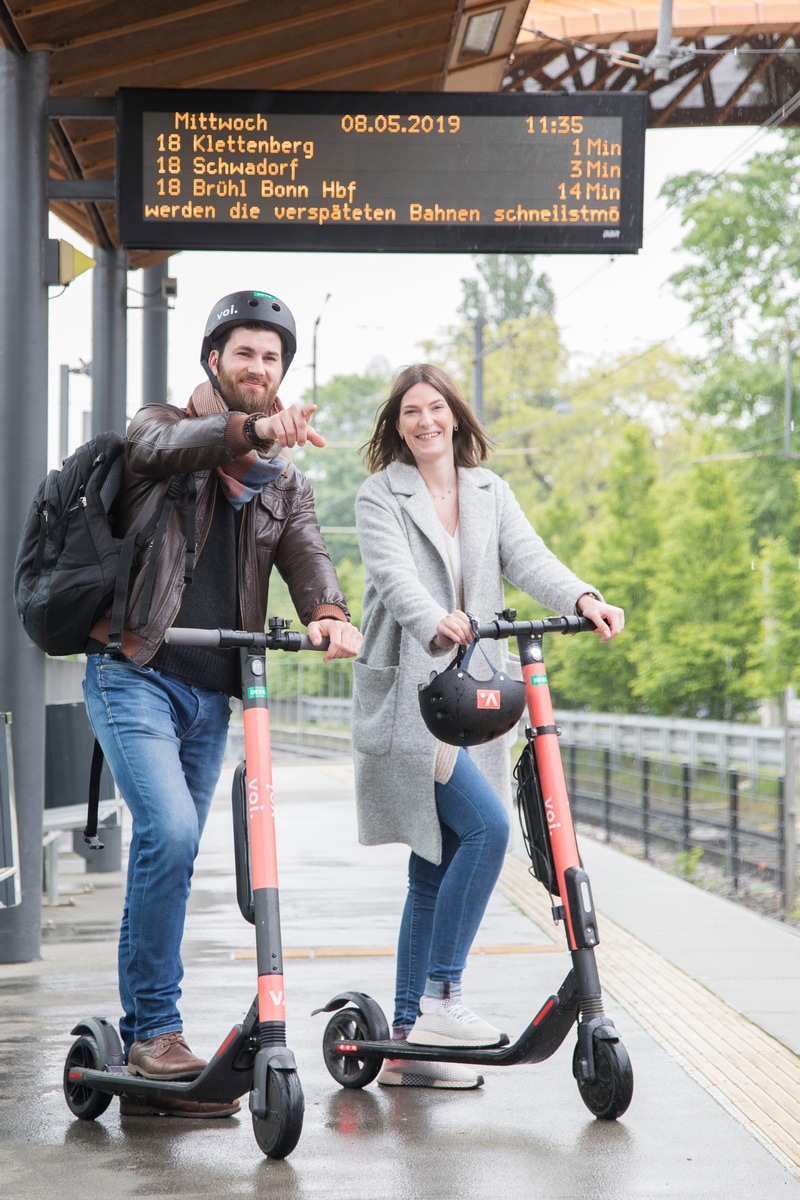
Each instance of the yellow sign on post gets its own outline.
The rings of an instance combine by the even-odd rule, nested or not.
[[[66,241],[53,239],[47,239],[44,246],[44,281],[49,286],[66,286],[79,275],[95,266],[95,260],[78,250]]]
[[[92,269],[97,263],[94,259],[84,254],[66,241],[58,240],[58,282],[63,285],[69,284],[74,278],[88,270]]]

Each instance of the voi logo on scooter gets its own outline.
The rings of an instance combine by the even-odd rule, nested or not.
[[[259,782],[258,777],[253,777],[247,784],[248,808],[251,817],[254,817],[255,812],[263,810],[263,806],[260,802]],[[270,784],[266,784],[266,788],[269,793],[270,807],[270,811],[273,817],[275,816],[274,795],[274,787]]]
[[[561,822],[557,820],[554,810],[552,797],[549,796],[544,799],[545,812],[549,830],[551,834],[556,829],[561,828]]]

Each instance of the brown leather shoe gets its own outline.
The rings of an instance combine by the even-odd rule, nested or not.
[[[146,1099],[141,1097],[122,1094],[120,1098],[120,1115],[124,1117],[139,1116],[173,1116],[183,1118],[205,1119],[231,1117],[240,1111],[239,1100],[227,1102],[214,1102],[192,1101],[180,1099]]]
[[[128,1068],[130,1073],[150,1079],[190,1080],[196,1078],[206,1067],[207,1063],[193,1054],[184,1040],[182,1032],[177,1031],[155,1036],[149,1040],[133,1042],[128,1057]]]

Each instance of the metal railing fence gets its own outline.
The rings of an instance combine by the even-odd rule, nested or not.
[[[603,830],[608,840],[629,841],[641,847],[645,859],[664,851],[690,875],[700,859],[718,869],[736,890],[746,881],[761,880],[778,891],[786,907],[787,889],[785,842],[784,779],[778,775],[758,776],[731,769],[642,758],[601,748],[563,746],[567,780],[574,818]]]
[[[744,881],[757,879],[779,891],[785,909],[793,907],[795,893],[796,833],[792,804],[787,812],[785,779],[790,740],[787,728],[694,720],[555,710],[575,818],[603,829],[608,838],[638,843],[646,857],[670,854],[689,876],[700,859],[724,874],[736,889]],[[271,656],[268,665],[271,724],[275,748],[303,748],[305,753],[350,753],[352,670],[350,662],[323,663],[320,656],[303,655],[298,658]],[[233,723],[228,754],[241,754],[241,730]],[[524,736],[525,718],[518,731]]]

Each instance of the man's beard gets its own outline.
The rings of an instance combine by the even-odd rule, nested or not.
[[[241,383],[237,384],[231,375],[218,364],[217,368],[218,378],[218,389],[230,409],[250,414],[261,413],[272,415],[276,410],[275,399],[280,381],[256,388],[250,386],[244,387]]]

